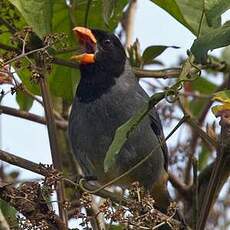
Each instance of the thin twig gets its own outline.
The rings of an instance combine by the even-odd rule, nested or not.
[[[173,186],[186,200],[191,199],[190,188],[190,187],[178,180],[178,178],[171,173],[167,173],[169,174],[169,180]]]
[[[12,154],[8,152],[1,150],[0,151],[0,160],[4,161],[8,163],[25,169],[41,175],[46,176],[47,176],[48,172],[48,170],[40,164],[37,164],[33,162],[15,155]]]
[[[22,88],[23,93],[24,93],[28,96],[30,97],[37,102],[42,106],[43,106],[43,101],[38,98],[38,97],[33,94],[23,85],[23,90]],[[68,122],[59,114],[61,113],[59,113],[54,109],[53,108],[53,112],[56,118],[57,119],[61,121]]]
[[[46,119],[44,117],[36,115],[36,114],[31,113],[24,111],[19,110],[9,107],[1,105],[0,106],[0,115],[1,113],[13,116],[18,117],[35,122],[46,125]],[[68,123],[69,122],[65,121],[55,120],[56,123],[58,128],[65,129],[67,129]]]
[[[193,155],[192,159],[193,171],[193,178],[192,193],[193,191],[192,196],[192,204],[193,210],[192,208],[193,214],[192,223],[193,229],[197,229],[198,210],[198,184],[197,167],[197,160]]]
[[[19,55],[5,62],[3,65],[6,65],[16,61],[27,56],[37,52],[46,50],[49,46],[47,44],[47,46],[33,50],[23,53],[22,53]]]
[[[53,57],[52,62],[53,63],[55,64],[64,66],[76,69],[79,69],[79,64],[75,62],[71,61],[69,61],[55,57]]]
[[[131,46],[133,32],[135,17],[137,6],[137,0],[130,0],[127,8],[123,14],[121,21],[122,26],[125,32],[126,37],[125,46],[126,48]]]

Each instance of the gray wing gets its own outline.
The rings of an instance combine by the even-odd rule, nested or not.
[[[160,144],[161,142],[161,147],[164,155],[165,163],[164,161],[164,165],[166,172],[168,169],[168,150],[165,140],[164,142],[165,138],[163,131],[162,125],[158,112],[157,112],[155,107],[154,106],[150,112],[149,111],[150,124],[153,131],[157,137],[159,141]],[[137,89],[138,94],[142,96],[143,97],[148,100],[149,98],[149,97],[142,87],[138,84]]]
[[[164,165],[166,172],[168,169],[168,149],[166,144],[164,135],[162,126],[161,121],[157,112],[155,108],[154,108],[150,111],[149,115],[151,123],[152,130],[153,130],[159,140],[160,144],[161,142],[161,147],[164,155],[165,163],[164,161]]]

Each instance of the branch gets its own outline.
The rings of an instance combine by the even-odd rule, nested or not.
[[[213,147],[217,148],[217,144],[216,140],[215,140],[209,136],[206,132],[201,129],[199,125],[194,118],[190,117],[187,119],[187,123],[193,128],[195,133],[196,133],[196,135],[200,137],[204,142],[205,143],[209,146],[213,146]]]
[[[60,65],[76,69],[79,69],[79,64],[76,62],[66,60],[55,57],[52,58],[52,63],[59,65]]]
[[[3,65],[6,65],[11,64],[11,63],[16,61],[29,55],[36,53],[40,51],[44,51],[50,46],[44,46],[44,47],[28,51],[29,52],[23,52],[15,57],[5,62]]]
[[[37,164],[33,162],[20,157],[12,154],[8,152],[1,150],[0,151],[0,160],[4,161],[8,163],[25,169],[41,175],[46,176],[48,175],[49,171],[41,164]]]
[[[130,46],[132,41],[132,37],[134,25],[134,20],[137,7],[137,0],[130,0],[127,8],[123,14],[121,21],[122,26],[125,32],[126,36],[125,46],[126,48]]]
[[[61,155],[58,139],[55,121],[55,118],[53,112],[53,107],[50,94],[47,83],[47,81],[45,73],[45,61],[41,55],[40,56],[38,55],[35,59],[37,67],[39,70],[39,76],[40,74],[39,82],[42,96],[47,124],[49,138],[51,153],[54,168],[60,172],[62,172]],[[57,189],[56,189],[58,201],[60,202],[58,206],[61,218],[67,227],[67,225],[68,219],[66,210],[64,206],[65,204],[65,200],[64,185],[62,180],[58,182],[57,183]]]
[[[20,157],[8,152],[1,150],[0,151],[0,160],[19,167],[33,172],[43,176],[47,176],[50,172],[48,169],[41,164],[38,164]],[[109,192],[105,190],[101,190],[94,194],[106,199],[109,198],[116,203],[120,203],[122,198],[125,202],[127,202],[127,200],[126,199],[116,195],[116,194]],[[99,188],[99,186],[95,186],[88,183],[84,183],[85,188],[91,190],[95,190]],[[67,178],[63,178],[67,183],[73,185],[71,186],[76,186],[76,184],[71,180]]]
[[[230,162],[230,111],[226,111],[222,116],[220,121],[221,129],[220,144],[219,149],[217,153],[217,157],[214,164],[213,164],[211,172],[211,177],[208,184],[208,188],[207,188],[205,193],[204,194],[204,199],[200,200],[201,204],[201,210],[200,215],[198,221],[198,230],[203,230],[205,226],[210,210],[215,201],[217,197],[218,193],[228,178],[230,174],[230,166],[229,168]]]
[[[0,160],[4,161],[8,163],[25,169],[44,176],[48,176],[50,174],[50,170],[42,165],[43,164],[38,164],[33,162],[17,156],[5,151],[1,150],[0,151]],[[93,185],[88,182],[84,181],[84,188],[91,191],[98,191],[94,194],[105,199],[109,198],[112,202],[123,205],[128,207],[130,202],[128,199],[115,193],[110,192],[103,189],[99,189],[102,187],[94,185]],[[71,180],[67,178],[64,177],[63,180],[76,188],[77,184]],[[180,224],[179,221],[172,219],[173,223]],[[157,210],[156,211],[158,212],[166,217],[168,217],[166,215]]]
[[[41,225],[41,223],[45,221],[46,229],[52,229],[61,230],[65,229],[65,225],[61,220],[50,208],[47,204],[45,200],[41,186],[36,182],[27,182],[16,188],[11,185],[0,186],[0,198],[5,201],[11,206],[13,207],[31,221],[31,223],[37,225]]]
[[[201,114],[197,120],[198,123],[196,124],[199,126],[197,126],[200,130],[200,126],[201,128],[203,124],[209,110],[213,102],[214,101],[209,100],[202,111]],[[191,153],[194,153],[197,145],[197,140],[198,142],[199,135],[197,135],[197,133],[196,129],[193,129],[191,144]],[[190,158],[186,166],[185,175],[185,182],[187,185],[190,181],[192,162]],[[225,81],[218,87],[217,88],[214,93],[224,89],[226,86],[227,82]],[[184,109],[182,105],[181,104],[182,109]]]
[[[39,116],[35,114],[24,111],[19,110],[9,107],[0,105],[0,115],[1,113],[13,116],[18,117],[35,122],[46,125],[46,119],[43,117]],[[66,121],[55,120],[55,122],[59,128],[66,130],[68,125],[68,122]]]
[[[182,183],[182,182],[178,180],[178,178],[171,173],[167,173],[169,174],[169,180],[175,189],[187,200],[191,200],[191,196],[190,189],[189,191],[190,186],[186,186],[188,185]]]
[[[177,78],[181,72],[181,68],[173,68],[158,70],[146,70],[134,67],[132,69],[137,78],[161,78],[165,79],[170,78]]]

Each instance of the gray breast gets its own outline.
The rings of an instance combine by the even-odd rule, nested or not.
[[[110,180],[110,176],[104,174],[103,165],[105,155],[113,139],[116,129],[125,122],[145,103],[145,99],[142,95],[138,94],[136,88],[135,89],[136,82],[125,85],[125,82],[120,79],[116,81],[122,81],[114,85],[110,91],[91,103],[81,103],[77,98],[74,103],[70,118],[69,130],[70,140],[75,154],[83,169],[86,174],[95,175],[97,176],[99,180],[105,181],[107,177]],[[148,154],[155,148],[155,150],[151,157],[147,161],[131,174],[132,178],[141,182],[147,187],[155,181],[159,176],[163,167],[164,162],[162,150],[159,146],[158,138],[154,133],[151,127],[148,115],[135,130],[130,137],[122,149],[117,158],[115,169],[111,174],[116,177],[134,165]]]

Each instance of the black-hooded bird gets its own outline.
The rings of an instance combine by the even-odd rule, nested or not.
[[[80,55],[73,56],[72,60],[80,62],[80,67],[81,79],[76,92],[69,120],[69,136],[73,151],[85,175],[96,176],[97,180],[102,184],[106,183],[119,176],[135,165],[139,162],[154,149],[155,149],[151,156],[142,164],[129,174],[119,180],[116,184],[122,187],[126,187],[137,181],[152,195],[158,208],[165,212],[170,202],[170,197],[167,188],[167,182],[168,178],[167,169],[168,163],[167,148],[163,141],[164,139],[161,122],[158,113],[154,107],[150,112],[135,129],[126,142],[117,156],[113,167],[109,171],[105,173],[103,165],[106,153],[113,140],[117,128],[123,124],[135,114],[144,104],[148,102],[149,97],[141,87],[138,82],[133,73],[124,49],[119,39],[114,34],[96,29],[90,29],[82,27],[75,27],[73,30],[76,35],[85,48],[84,53]]]

